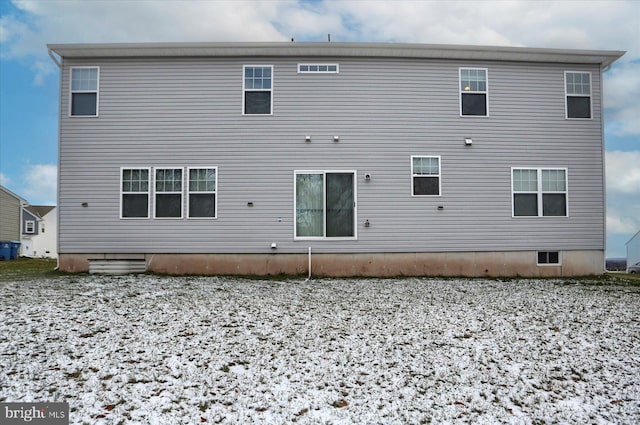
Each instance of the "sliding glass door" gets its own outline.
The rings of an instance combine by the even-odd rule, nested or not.
[[[295,176],[295,238],[355,238],[355,221],[356,215],[355,210],[356,206],[355,197],[355,171],[296,171]]]

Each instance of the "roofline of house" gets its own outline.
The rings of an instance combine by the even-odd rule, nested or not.
[[[289,56],[322,57],[384,57],[401,58],[482,60],[587,64],[598,64],[605,69],[627,52],[623,51],[591,50],[490,46],[452,45],[391,43],[311,42],[203,42],[197,43],[118,43],[96,44],[47,44],[48,48],[63,58],[107,58],[130,57],[285,57]]]
[[[16,194],[4,186],[0,185],[0,190],[2,190],[4,191],[11,196],[17,199],[21,202],[21,206],[23,207],[28,206],[30,205],[28,201],[20,196]]]

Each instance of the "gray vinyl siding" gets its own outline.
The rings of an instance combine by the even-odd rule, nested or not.
[[[604,210],[600,78],[599,66],[586,65],[367,58],[230,59],[210,58],[64,60],[61,94],[60,186],[60,252],[195,253],[271,253],[271,242],[278,243],[278,252],[305,252],[309,245],[317,252],[410,252],[604,249]],[[120,167],[218,166],[218,218],[213,220],[167,219],[120,219]],[[357,240],[294,241],[293,170],[357,170]],[[568,217],[512,218],[511,167],[555,167],[568,169]],[[274,64],[272,116],[242,116],[242,66],[246,64]],[[69,66],[100,66],[99,118],[69,117]],[[458,67],[487,67],[489,82],[489,117],[460,117]],[[592,120],[565,120],[564,70],[591,71],[593,116]],[[441,156],[442,193],[440,197],[411,197],[411,155]],[[339,63],[340,74],[297,74],[297,63]],[[464,137],[473,137],[473,146],[464,146]],[[371,173],[371,182],[364,181],[364,173]]]

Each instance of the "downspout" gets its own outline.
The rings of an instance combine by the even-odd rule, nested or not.
[[[57,253],[56,260],[56,266],[55,271],[58,271],[60,267],[60,222],[61,224],[60,215],[60,146],[62,117],[61,113],[62,81],[62,71],[63,67],[62,62],[55,57],[52,50],[48,47],[48,54],[59,69],[59,80],[58,125],[58,151],[57,182],[56,205],[56,218],[57,222],[56,241],[56,249]]]
[[[603,197],[603,210],[604,214],[603,233],[603,269],[605,273],[607,271],[606,264],[607,233],[607,224],[606,220],[607,214],[606,168],[606,155],[605,142],[604,119],[604,100],[603,79],[604,73],[610,69],[611,64],[609,64],[604,67],[600,67],[600,79],[599,84],[601,104],[600,120],[601,132],[602,158],[602,167],[603,173],[602,177]]]
[[[310,247],[308,247],[308,276],[305,280],[305,282],[307,282],[311,279],[312,273],[312,265],[311,260],[312,248]]]

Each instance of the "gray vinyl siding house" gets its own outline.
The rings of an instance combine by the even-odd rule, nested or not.
[[[357,275],[505,275],[542,276],[598,274],[604,270],[605,212],[602,98],[602,72],[624,52],[404,44],[340,43],[237,43],[49,45],[61,68],[59,166],[59,259],[61,271],[86,271],[92,262],[113,260],[143,262],[148,270],[166,273],[259,274],[307,273],[310,263],[314,274],[334,276]]]

